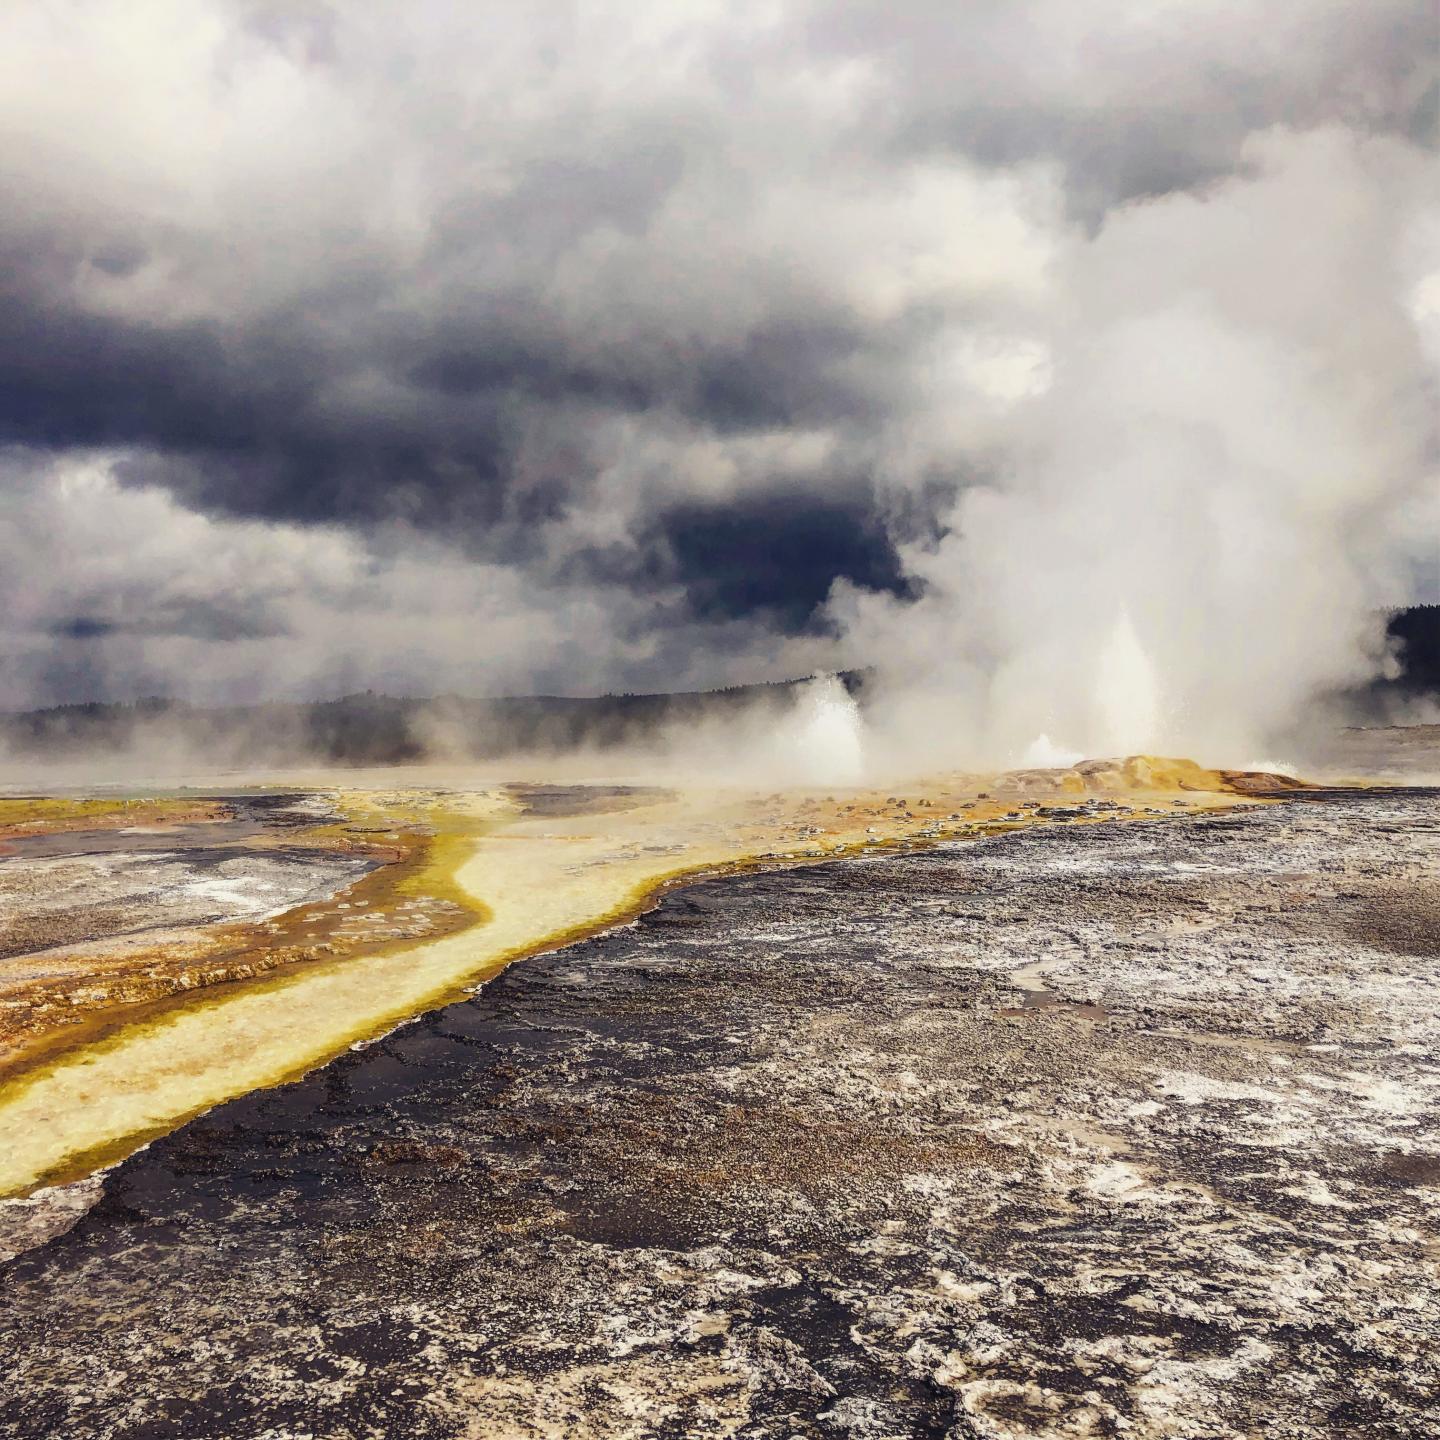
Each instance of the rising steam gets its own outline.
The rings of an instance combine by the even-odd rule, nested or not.
[[[502,5],[355,6],[224,0],[78,0],[0,10],[6,206],[0,207],[0,371],[7,389],[0,467],[0,711],[165,696],[202,708],[365,695],[447,697],[396,722],[394,753],[460,756],[599,750],[796,779],[1018,763],[1028,757],[1165,749],[1223,764],[1288,753],[1286,737],[1318,700],[1384,672],[1386,609],[1440,598],[1435,366],[1440,360],[1440,218],[1433,203],[1434,21],[1419,1],[1010,0],[1010,4]],[[172,726],[201,758],[306,751],[310,719],[260,715],[252,734],[202,721]],[[861,670],[865,725],[833,683],[734,704],[652,706],[633,724],[631,700]],[[607,697],[607,717],[575,741],[571,699]],[[481,714],[469,699],[529,695],[553,704]],[[177,747],[158,721],[140,748],[164,761]]]
[[[1054,273],[1056,325],[1029,317],[1049,358],[1027,394],[969,421],[970,457],[953,463],[991,478],[963,487],[938,541],[910,544],[903,552],[919,598],[914,604],[838,586],[830,607],[863,661],[879,667],[886,692],[877,713],[888,750],[935,763],[1019,759],[1040,735],[1057,754],[1166,750],[1232,763],[1281,745],[1318,697],[1384,672],[1386,607],[1407,603],[1417,567],[1435,562],[1440,495],[1433,468],[1433,397],[1423,345],[1437,318],[1419,278],[1436,262],[1417,199],[1416,155],[1402,146],[1339,132],[1273,133],[1251,144],[1249,173],[1201,195],[1169,196],[1116,210],[1095,237],[1078,240]]]

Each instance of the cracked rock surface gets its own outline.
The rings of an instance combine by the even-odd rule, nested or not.
[[[1033,830],[914,854],[713,880],[674,893],[633,927],[513,966],[470,1001],[439,1010],[291,1085],[222,1105],[84,1189],[21,1201],[37,1242],[0,1271],[0,1436],[279,1440],[295,1437],[1033,1437],[1440,1436],[1440,1286],[1434,1225],[1440,1205],[1440,794],[1367,791],[1222,815]]]

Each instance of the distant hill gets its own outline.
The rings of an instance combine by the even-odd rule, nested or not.
[[[305,758],[331,764],[374,765],[405,763],[429,757],[486,760],[517,754],[563,754],[579,749],[614,750],[651,741],[662,729],[698,725],[766,707],[783,708],[800,679],[706,691],[578,697],[542,696],[478,698],[449,695],[429,698],[397,697],[368,691],[326,701],[205,708],[156,697],[129,703],[78,704],[0,715],[0,752],[19,759],[66,759],[107,752],[147,751],[167,755],[179,749],[222,765]],[[1440,693],[1440,606],[1428,605],[1397,612],[1387,626],[1398,647],[1399,675],[1348,697],[1357,715],[1382,721],[1395,703]],[[864,689],[864,671],[841,676],[853,693]]]
[[[229,764],[302,757],[335,764],[371,765],[403,763],[429,757],[489,759],[512,754],[561,754],[584,748],[610,750],[646,742],[663,728],[701,724],[768,706],[781,709],[801,680],[693,692],[569,697],[547,696],[476,698],[451,695],[428,698],[397,697],[368,691],[329,701],[204,708],[155,697],[134,702],[67,705],[0,716],[0,749],[17,758],[62,759],[109,752],[146,751],[163,754],[179,748]],[[860,687],[861,676],[855,673],[841,677],[852,689]]]

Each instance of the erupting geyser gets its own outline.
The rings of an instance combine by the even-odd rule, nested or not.
[[[1054,743],[1047,733],[1042,732],[1029,745],[1021,758],[1021,764],[1027,767],[1046,768],[1069,768],[1084,758],[1081,752],[1067,749]]]
[[[783,757],[793,783],[804,785],[859,785],[864,773],[864,723],[857,705],[842,682],[834,676],[817,676],[798,691],[793,719],[787,734]]]
[[[1122,607],[1099,656],[1095,692],[1097,754],[1125,754],[1155,751],[1160,748],[1161,710],[1160,695],[1154,668],[1136,632],[1127,609]]]

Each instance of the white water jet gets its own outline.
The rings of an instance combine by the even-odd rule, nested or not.
[[[785,730],[781,747],[791,783],[813,786],[824,785],[860,785],[864,774],[864,723],[857,705],[842,682],[834,676],[818,675],[798,690],[793,715]]]
[[[1161,725],[1161,698],[1155,671],[1130,618],[1128,610],[1122,607],[1099,656],[1094,700],[1098,729],[1099,753],[1122,755],[1157,750]]]

